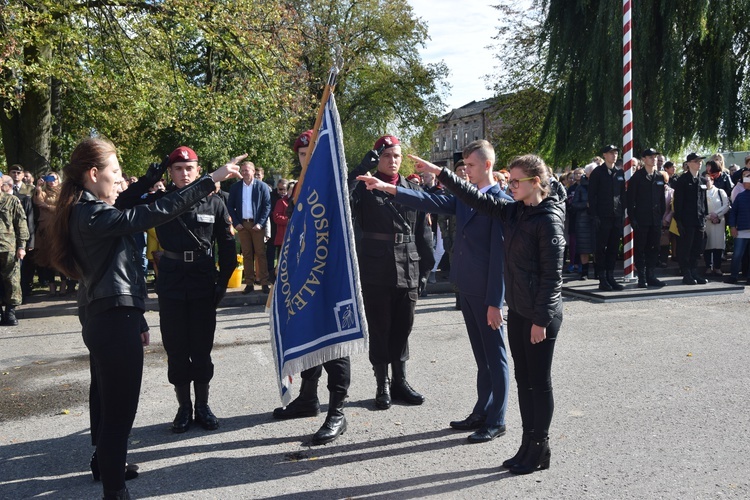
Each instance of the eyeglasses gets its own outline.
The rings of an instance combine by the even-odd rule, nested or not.
[[[533,180],[536,177],[525,177],[527,178],[513,179],[508,182],[508,183],[511,188],[516,189],[519,187],[520,182]]]

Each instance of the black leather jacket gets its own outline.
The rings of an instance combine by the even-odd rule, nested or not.
[[[79,307],[85,307],[96,300],[125,298],[121,303],[144,309],[147,292],[141,261],[141,248],[136,245],[133,235],[168,221],[187,210],[195,203],[215,190],[215,185],[210,177],[206,176],[185,187],[170,194],[149,205],[141,205],[125,210],[120,210],[100,200],[89,191],[84,190],[79,201],[73,207],[70,222],[70,235],[76,263],[81,269],[81,291],[78,297]]]
[[[533,207],[499,198],[484,195],[471,185],[461,180],[448,170],[444,168],[438,179],[460,200],[479,211],[497,218],[502,222],[504,236],[506,301],[510,309],[524,317],[532,320],[535,325],[547,327],[554,317],[562,314],[562,272],[564,248],[566,244],[564,236],[564,200],[559,200],[554,192],[548,196],[538,205]]]

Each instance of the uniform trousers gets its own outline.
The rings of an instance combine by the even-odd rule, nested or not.
[[[523,431],[527,433],[533,431],[533,440],[544,440],[548,435],[554,409],[554,402],[551,379],[551,367],[556,339],[562,322],[562,314],[553,318],[551,322],[546,329],[546,338],[542,343],[531,344],[531,329],[533,321],[512,310],[508,310],[508,340],[514,362],[515,377],[518,389],[518,397]]]
[[[496,330],[492,329],[487,323],[487,307],[484,303],[484,298],[460,293],[461,308],[477,367],[476,385],[477,389],[477,401],[471,413],[478,415],[486,416],[486,425],[491,426],[505,425],[505,418],[507,407],[509,387],[509,371],[506,348],[503,338],[503,326]]]
[[[211,359],[211,351],[213,346],[216,323],[216,309],[212,297],[185,299],[164,298],[160,296],[159,301],[161,330],[163,343],[168,356],[168,381],[176,386],[188,385],[192,381],[201,384],[206,384],[213,378],[214,366]]]
[[[15,307],[22,304],[22,297],[20,277],[20,263],[16,258],[15,252],[0,252],[0,280],[2,283],[2,303],[7,306]]]
[[[656,268],[659,261],[659,246],[661,234],[661,226],[640,226],[633,231],[634,243],[634,261],[636,268],[640,271],[644,271],[648,268]]]
[[[125,488],[125,469],[128,439],[137,410],[143,369],[143,348],[140,333],[144,312],[132,307],[115,307],[89,316],[83,307],[78,312],[83,328],[83,340],[90,353],[91,384],[90,389],[90,415],[92,444],[96,446],[100,475],[104,490],[119,490]]]
[[[703,227],[686,227],[681,225],[679,228],[680,234],[678,240],[678,258],[680,266],[683,272],[696,268],[698,259],[701,253],[703,248],[705,232]]]
[[[620,240],[623,234],[623,226],[619,217],[601,217],[599,226],[596,231],[596,241],[595,262],[597,272],[608,271],[613,271],[615,267],[618,253]]]
[[[265,229],[257,230],[251,229],[254,225],[253,219],[243,219],[242,223],[243,229],[237,231],[236,235],[239,240],[243,257],[245,280],[246,285],[253,285],[256,278],[263,285],[269,285],[269,273],[265,241]]]
[[[414,314],[418,293],[417,288],[400,288],[389,286],[362,284],[362,291],[369,332],[369,354],[370,362],[374,365],[395,363],[409,359],[408,338],[412,329],[414,318]]]
[[[328,382],[327,387],[330,393],[340,393],[347,394],[350,385],[351,375],[351,370],[350,359],[348,356],[326,362],[321,365],[302,371],[301,376],[302,380],[315,381],[320,380],[324,367],[328,375]]]

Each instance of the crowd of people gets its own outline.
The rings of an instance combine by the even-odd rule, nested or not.
[[[643,151],[627,183],[616,146],[607,145],[591,163],[556,176],[539,156],[516,157],[506,169],[495,170],[495,149],[483,139],[468,144],[452,170],[410,155],[418,172],[407,177],[399,174],[403,158],[399,138],[389,134],[379,138],[348,178],[365,312],[369,328],[369,360],[374,371],[374,408],[387,411],[395,401],[420,406],[426,399],[408,380],[409,342],[417,299],[439,270],[450,272],[476,364],[476,400],[467,417],[448,422],[452,429],[469,432],[469,443],[485,443],[505,434],[510,378],[504,330],[513,359],[522,427],[520,450],[502,464],[513,473],[526,474],[550,467],[549,433],[554,407],[551,377],[552,358],[563,317],[561,290],[564,270],[588,279],[592,254],[600,291],[623,290],[613,275],[626,221],[632,226],[638,287],[663,287],[655,272],[670,258],[678,261],[685,285],[705,284],[707,276],[721,276],[728,228],[734,243],[729,283],[738,280],[750,238],[750,161],[741,169],[726,169],[721,155],[712,156],[701,173],[704,157],[690,152],[681,173],[654,148]],[[273,188],[263,181],[264,171],[241,154],[210,175],[203,174],[197,152],[182,145],[139,178],[123,176],[113,143],[93,137],[78,144],[62,173],[49,172],[37,179],[16,164],[2,178],[0,244],[3,325],[17,325],[15,310],[30,294],[35,272],[52,295],[78,292],[79,317],[91,364],[91,439],[95,449],[90,465],[94,479],[101,480],[106,498],[129,498],[124,481],[138,476],[137,467],[126,462],[127,440],[137,409],[143,365],[143,346],[150,342],[149,328],[144,318],[148,261],[154,266],[159,304],[161,336],[168,358],[167,378],[174,388],[178,405],[171,431],[183,434],[195,423],[210,431],[219,428],[219,420],[208,405],[216,313],[237,264],[237,241],[245,271],[244,293],[269,293],[275,278],[275,267],[293,205],[294,182],[278,178]],[[313,445],[331,443],[348,429],[344,409],[351,378],[351,360],[346,356],[303,371],[298,398],[271,414],[281,420],[319,415],[318,384],[324,369],[328,374],[329,410],[321,427],[312,437]],[[292,146],[302,166],[307,162],[313,132],[302,132]],[[697,260],[702,251],[707,270],[697,273]],[[220,182],[238,177],[226,193]]]

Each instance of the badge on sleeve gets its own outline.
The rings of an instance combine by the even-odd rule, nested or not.
[[[201,223],[214,223],[215,221],[215,217],[214,215],[206,214],[197,214],[197,221]]]

